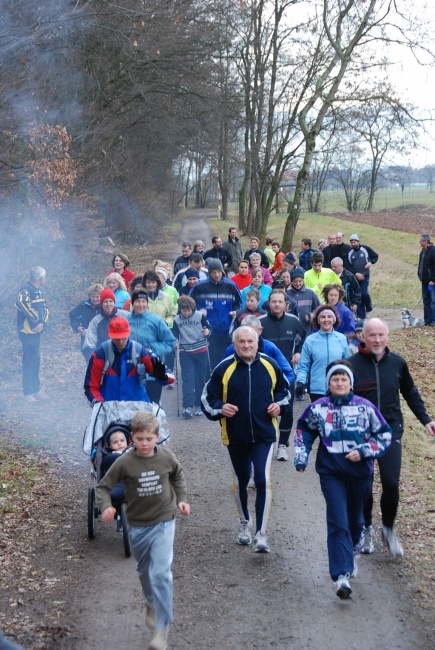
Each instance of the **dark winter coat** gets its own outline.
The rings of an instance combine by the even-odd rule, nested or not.
[[[244,259],[248,261],[249,263],[249,258],[252,253],[257,253],[260,255],[261,259],[261,266],[267,269],[269,268],[270,264],[269,265],[269,260],[267,256],[263,250],[259,249],[259,248],[255,250],[252,248],[245,252]]]
[[[79,331],[78,329],[80,326],[86,329],[93,318],[101,313],[101,307],[99,304],[95,307],[92,306],[89,300],[85,300],[78,305],[69,312],[70,325],[75,332]],[[85,337],[80,335],[80,344],[82,350],[85,342]]]
[[[241,243],[237,237],[233,240],[229,235],[224,247],[230,252],[232,259],[232,264],[227,268],[237,274],[238,272],[238,265],[243,257],[243,253]]]
[[[365,277],[369,277],[370,273],[370,266],[368,269],[364,268],[367,263],[375,264],[378,260],[378,254],[374,250],[367,246],[359,245],[358,249],[351,249],[348,253],[348,262],[346,267],[354,274],[359,273],[363,274]]]
[[[340,279],[343,287],[345,291],[345,302],[347,307],[350,308],[353,304],[358,306],[361,302],[361,289],[359,283],[354,274],[347,270],[348,269],[343,269]]]
[[[219,259],[221,262],[223,267],[226,268],[225,265],[229,268],[232,263],[232,257],[229,251],[224,248],[216,249],[213,247],[204,253],[204,258],[205,262],[208,258]]]
[[[426,252],[422,249],[419,256],[418,275],[419,278],[422,283],[427,285],[431,281],[435,282],[435,246],[433,244],[427,247]]]

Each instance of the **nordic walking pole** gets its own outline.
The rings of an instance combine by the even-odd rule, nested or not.
[[[178,366],[178,362],[177,355],[178,351],[176,346],[175,351],[175,367],[176,387],[177,407],[177,416],[180,417],[179,402],[179,387]]]

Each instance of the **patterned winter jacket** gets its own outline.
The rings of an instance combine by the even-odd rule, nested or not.
[[[308,458],[316,437],[321,437],[316,460],[316,471],[320,474],[330,474],[343,477],[362,478],[369,476],[373,470],[373,459],[383,456],[391,443],[391,429],[381,414],[371,402],[355,395],[351,391],[347,396],[339,398],[328,395],[311,404],[307,407],[298,421],[294,437],[296,469],[305,469],[308,463]],[[353,462],[344,457],[355,448],[359,452],[361,461],[367,462]]]

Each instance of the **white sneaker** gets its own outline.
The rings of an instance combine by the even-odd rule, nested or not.
[[[23,398],[26,402],[36,402],[37,400],[34,395],[24,395]]]
[[[349,582],[350,576],[348,572],[347,574],[339,576],[339,577],[335,584],[337,588],[336,591],[336,595],[341,599],[348,599],[352,592]]]
[[[148,628],[152,630],[154,630],[156,623],[156,619],[154,606],[146,600],[145,601],[145,623]]]
[[[256,487],[254,477],[252,474],[249,480],[248,485],[247,484],[248,489],[254,489],[255,491]]]
[[[360,558],[360,554],[358,553],[356,554],[354,554],[354,561],[353,570],[351,574],[350,573],[350,578],[356,578],[358,574],[358,563]]]
[[[166,629],[156,631],[155,635],[152,637],[151,642],[147,650],[167,650],[168,645],[167,644],[168,632],[168,628],[164,628]]]
[[[269,553],[270,549],[266,535],[260,531],[258,532],[257,532],[254,538],[254,552],[259,553]]]
[[[278,449],[276,459],[280,461],[288,461],[288,456],[287,449],[286,445],[280,444],[282,445],[278,445]]]
[[[404,551],[402,546],[398,539],[397,535],[393,527],[389,527],[383,526],[382,536],[384,543],[388,546],[389,552],[392,557],[404,557]]]
[[[237,542],[241,545],[247,545],[251,544],[252,540],[251,530],[251,521],[240,520],[238,533],[237,538]]]
[[[192,418],[192,408],[190,407],[188,407],[184,409],[182,413],[182,417],[188,419]]]
[[[367,554],[373,554],[375,551],[374,543],[373,539],[374,535],[374,529],[373,525],[369,525],[369,526],[364,528],[364,536],[362,548],[360,553]]]

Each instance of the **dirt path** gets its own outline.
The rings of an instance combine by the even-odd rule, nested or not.
[[[171,445],[186,470],[192,514],[188,519],[178,518],[174,561],[175,621],[170,634],[170,648],[176,650],[214,648],[225,650],[256,648],[344,650],[364,648],[368,650],[429,650],[434,647],[413,608],[413,593],[400,562],[391,560],[378,541],[376,555],[361,559],[360,575],[354,580],[354,599],[343,603],[336,597],[327,569],[325,507],[312,462],[303,477],[295,472],[292,463],[272,462],[273,504],[269,523],[270,555],[259,556],[235,543],[237,516],[231,492],[231,477],[227,452],[221,442],[219,426],[202,417],[187,421],[177,417],[177,391],[163,390],[163,400],[172,436]],[[51,396],[51,412],[44,404],[14,415],[12,409],[5,417],[16,430],[30,431],[39,443],[50,445],[60,466],[66,493],[59,498],[57,524],[38,562],[45,567],[47,584],[35,593],[23,588],[21,617],[30,612],[52,630],[52,643],[31,646],[64,650],[144,650],[150,637],[143,623],[143,602],[132,559],[124,558],[121,538],[112,525],[98,523],[97,538],[89,543],[86,534],[86,492],[88,484],[88,462],[81,451],[82,431],[91,414],[81,395],[82,360],[77,352],[74,359],[76,373],[60,373],[61,385]],[[184,222],[181,239],[210,241],[210,234],[203,214]],[[19,388],[19,372],[12,380],[12,392]],[[256,493],[250,491],[251,506]],[[18,639],[27,648],[25,637]]]

